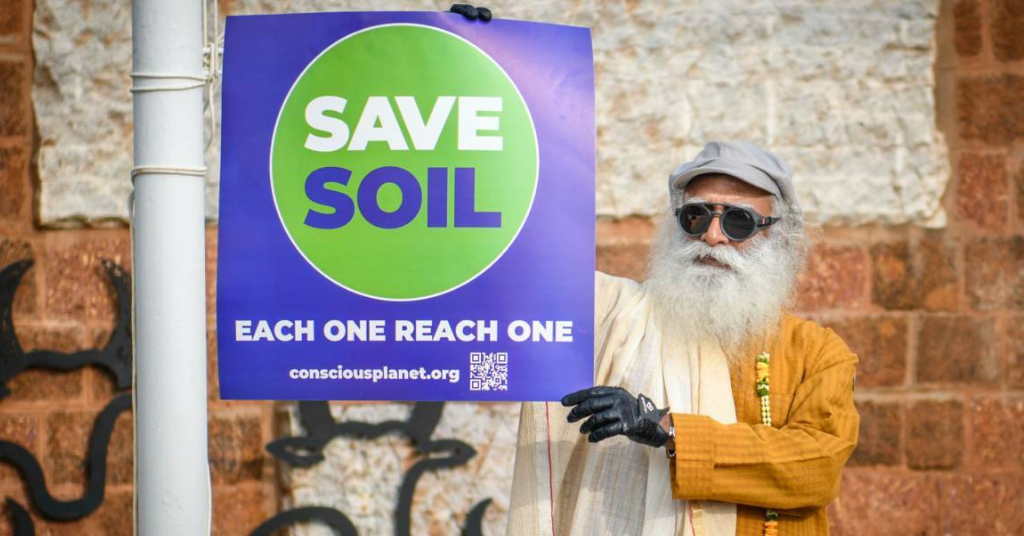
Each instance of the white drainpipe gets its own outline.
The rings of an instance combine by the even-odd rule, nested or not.
[[[132,0],[134,141],[134,180],[132,230],[133,252],[135,383],[135,534],[146,536],[202,536],[208,534],[210,499],[207,436],[207,383],[204,214],[203,5],[200,0]]]

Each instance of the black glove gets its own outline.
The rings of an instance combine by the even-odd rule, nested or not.
[[[563,406],[575,406],[568,416],[568,422],[572,423],[592,415],[580,428],[580,433],[589,434],[588,441],[595,443],[610,437],[621,434],[636,442],[653,447],[662,447],[669,439],[669,435],[660,425],[660,420],[669,410],[656,408],[652,401],[642,394],[634,398],[628,391],[619,387],[597,386],[569,394],[561,400]]]
[[[473,21],[478,19],[484,22],[489,22],[492,18],[492,13],[487,7],[477,7],[467,4],[453,4],[449,11],[453,13],[461,14],[468,20]]]

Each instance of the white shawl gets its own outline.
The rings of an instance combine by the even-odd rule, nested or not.
[[[734,504],[672,500],[669,462],[664,449],[654,449],[618,436],[593,445],[578,431],[581,422],[570,424],[565,420],[569,410],[554,402],[522,404],[507,536],[633,535],[642,536],[734,536],[737,512]],[[597,273],[595,311],[595,385],[621,386],[633,394],[644,393],[660,407],[670,406],[672,413],[700,413],[727,424],[736,422],[728,366],[719,349],[678,340],[659,326],[646,287],[629,280]]]

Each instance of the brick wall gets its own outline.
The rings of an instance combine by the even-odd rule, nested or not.
[[[859,445],[844,473],[841,497],[831,507],[835,535],[1024,534],[1024,365],[1024,0],[959,0],[944,2],[938,22],[939,57],[936,65],[938,117],[950,149],[953,178],[944,198],[950,225],[941,231],[909,227],[825,228],[800,283],[796,309],[834,328],[861,358],[856,399],[863,420]],[[641,277],[653,224],[646,220],[599,221],[598,246],[600,269],[634,277]]]
[[[901,227],[825,228],[800,285],[798,310],[835,328],[862,357],[856,398],[863,418],[860,444],[844,475],[841,498],[832,505],[835,534],[1024,534],[1024,366],[1024,3],[1020,0],[953,0],[944,2],[939,19],[938,106],[940,124],[950,148],[953,179],[944,199],[950,225],[942,230]],[[98,258],[109,258],[129,267],[127,229],[40,230],[35,224],[32,155],[36,150],[30,100],[32,53],[30,46],[31,0],[0,0],[0,266],[31,255],[36,261],[15,299],[15,321],[23,346],[67,351],[101,346],[114,323],[113,294],[99,270]],[[38,455],[53,494],[65,499],[79,496],[83,488],[83,460],[92,420],[113,394],[113,381],[102,371],[93,368],[67,373],[28,371],[11,384],[13,395],[0,401],[0,438],[20,442]],[[278,485],[262,446],[272,438],[272,404],[217,401],[214,338],[210,335],[210,451],[214,477],[215,535],[243,535],[276,510]],[[78,523],[52,523],[36,518],[38,534],[131,534],[131,434],[130,417],[120,418],[110,448],[106,502],[96,514]],[[653,224],[645,218],[599,221],[598,264],[605,272],[640,277]],[[0,495],[25,502],[25,490],[11,468],[0,463]],[[214,279],[215,228],[208,232],[211,291]],[[0,536],[12,533],[5,517],[0,520]]]

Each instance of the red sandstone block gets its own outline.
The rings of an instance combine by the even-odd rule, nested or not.
[[[921,308],[928,311],[957,311],[957,263],[958,244],[954,241],[946,239],[944,234],[936,232],[928,232],[917,243],[917,261],[920,271],[918,285]]]
[[[30,4],[27,0],[3,0],[2,9],[0,9],[0,43],[17,43],[23,36],[26,32],[24,21],[25,21],[25,11]]]
[[[108,485],[132,484],[134,475],[134,436],[132,415],[129,411],[120,415],[116,422],[112,433],[107,457],[108,465],[107,481]]]
[[[273,491],[270,486],[262,485],[248,485],[246,486],[226,487],[216,486],[213,490],[214,507],[213,512],[213,534],[217,536],[248,536],[257,526],[276,513],[272,500]]]
[[[1024,226],[1024,162],[1018,168],[1013,178],[1014,188],[1016,193],[1016,197],[1015,201],[1016,205],[1016,213],[1019,226]]]
[[[40,458],[47,481],[56,484],[64,484],[69,483],[80,484],[84,483],[84,463],[89,433],[94,415],[81,412],[56,412],[48,416],[46,423],[49,434],[45,451]]]
[[[78,323],[50,324],[34,324],[18,326],[16,331],[19,343],[26,352],[37,350],[51,350],[61,352],[72,352],[92,347],[86,341],[86,329]]]
[[[620,244],[596,247],[596,264],[597,270],[613,275],[629,278],[638,281],[643,280],[647,271],[649,246],[645,244],[632,244]]]
[[[901,441],[903,418],[903,411],[902,404],[898,402],[873,402],[864,401],[856,403],[861,419],[858,444],[849,462],[849,466],[866,466],[873,465],[896,466],[901,464],[902,454],[902,446]]]
[[[207,315],[212,318],[216,313],[216,285],[218,242],[218,227],[214,226],[207,226],[205,235],[206,253],[205,257],[206,261],[206,297]]]
[[[941,488],[942,494],[945,499],[944,509],[948,514],[949,519],[946,534],[961,535],[1008,536],[1019,536],[1024,533],[1024,510],[1021,506],[1024,495],[1024,480],[1018,472],[998,475],[957,475],[944,481]]]
[[[968,244],[965,251],[966,265],[966,291],[971,308],[980,311],[989,311],[1013,309],[1018,310],[1024,308],[1024,236],[980,238]]]
[[[907,464],[912,469],[952,469],[961,465],[964,451],[963,402],[959,400],[946,401],[919,401],[910,404],[907,412],[908,426],[906,452]]]
[[[1007,386],[1012,389],[1024,390],[1024,315],[1008,315],[1004,323],[1005,329],[1003,340],[1006,345],[1006,372],[1005,381]]]
[[[207,375],[207,386],[208,402],[218,408],[223,408],[233,406],[251,406],[253,402],[241,400],[226,401],[220,398],[218,362],[216,332],[214,326],[209,327],[207,337],[207,354],[208,358]]]
[[[8,137],[27,136],[29,132],[29,121],[28,100],[25,94],[26,83],[30,73],[25,61],[0,59],[0,113],[0,137]]]
[[[857,369],[857,389],[878,387],[899,386],[905,384],[908,347],[908,323],[905,317],[890,315],[873,315],[852,317],[824,323],[836,332],[859,358]]]
[[[888,310],[907,310],[922,309],[930,311],[955,311],[957,304],[957,266],[956,253],[957,245],[940,234],[930,233],[915,242],[903,241],[879,243],[871,247],[872,301]]]
[[[32,452],[38,452],[38,448],[40,432],[40,422],[39,417],[33,414],[19,413],[0,414],[0,440],[16,443]],[[5,487],[20,480],[19,472],[11,465],[0,463],[0,487]]]
[[[266,457],[264,451],[264,441],[261,428],[261,417],[255,414],[243,415],[213,415],[209,419],[209,455],[214,484],[234,484],[249,480],[257,480],[261,478]]]
[[[965,77],[958,81],[956,98],[959,129],[961,137],[966,140],[978,140],[995,145],[1007,145],[1016,140],[1024,139],[1024,76],[1008,74],[997,75]]]
[[[1024,0],[991,0],[990,28],[993,52],[997,59],[1004,62],[1024,60]]]
[[[112,327],[116,317],[116,303],[114,291],[101,264],[101,259],[108,259],[130,271],[130,240],[127,228],[101,231],[81,231],[70,241],[65,236],[55,237],[54,243],[48,245],[45,257],[45,265],[47,286],[45,296],[46,309],[52,318],[68,318],[80,321],[98,320],[108,322]]]
[[[969,221],[986,230],[1004,231],[1008,223],[1010,189],[1006,160],[1003,155],[993,155],[966,153],[961,156],[959,161],[955,202],[958,217],[965,221]]]
[[[28,317],[37,316],[39,312],[38,301],[40,279],[36,274],[38,267],[34,266],[24,275],[15,293],[13,314],[16,325],[23,321]],[[15,262],[35,258],[35,249],[30,242],[0,237],[0,271]]]
[[[656,223],[675,226],[675,219],[666,215],[663,219],[642,217],[626,217],[612,220],[608,219],[598,219],[595,226],[596,240],[598,244],[627,243],[649,243],[656,232]]]
[[[11,391],[11,395],[3,400],[16,401],[73,401],[82,399],[84,391],[85,372],[81,370],[66,372],[54,371],[39,369],[27,369],[14,378],[7,384]]]
[[[96,531],[87,534],[103,534],[107,536],[133,536],[133,492],[124,492],[108,493],[102,505],[90,518]]]
[[[218,367],[219,365],[217,351],[217,336],[215,327],[210,327],[207,332],[207,383],[208,401],[212,403],[220,401],[219,390],[219,374]]]
[[[985,317],[975,317],[968,315],[952,315],[948,316],[922,316],[918,332],[917,381],[921,383],[967,383],[990,384],[998,380],[998,346],[994,319]]]
[[[830,512],[830,524],[836,526],[836,535],[865,536],[942,536],[946,514],[943,509],[939,479],[929,475],[898,473],[891,471],[871,471],[845,469],[843,474],[839,498],[833,502]]]
[[[111,399],[115,393],[115,380],[113,376],[104,369],[97,367],[89,367],[85,372],[83,380],[85,387],[87,400],[91,402],[105,402]]]
[[[32,195],[28,178],[28,160],[27,149],[20,146],[11,146],[7,147],[0,147],[0,221],[10,223],[12,227],[21,227],[24,223],[31,222],[30,205]],[[8,106],[5,102],[2,106]]]
[[[867,301],[865,294],[869,271],[869,258],[858,246],[817,244],[810,252],[805,269],[799,276],[796,289],[796,308],[800,311],[809,312],[833,309],[855,310],[863,307]]]
[[[973,463],[993,467],[1024,469],[1024,397],[1017,396],[1009,398],[994,396],[979,396],[972,399],[970,414],[973,440],[973,450],[968,459]]]
[[[982,51],[981,16],[977,0],[959,0],[954,5],[954,45],[959,56],[964,57],[976,56]]]
[[[58,411],[50,414],[46,420],[47,438],[46,447],[40,458],[47,481],[50,485],[71,484],[82,485],[85,481],[85,460],[87,455],[88,441],[97,412],[85,411]],[[74,492],[80,494],[81,490]]]
[[[598,220],[596,227],[596,263],[597,269],[603,272],[639,281],[645,278],[649,260],[649,245],[655,229],[652,219],[632,217],[617,220]]]

